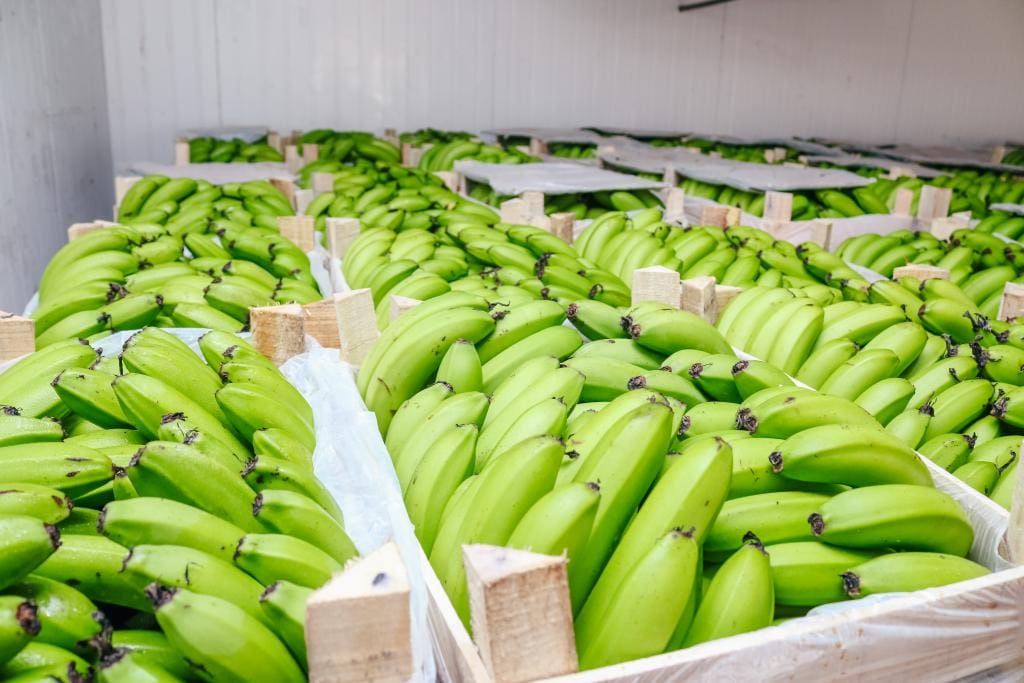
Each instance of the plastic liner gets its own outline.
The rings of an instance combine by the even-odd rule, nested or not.
[[[307,351],[281,365],[282,374],[301,392],[313,409],[316,428],[316,448],[314,454],[314,472],[341,508],[346,531],[362,556],[373,551],[393,538],[398,545],[409,576],[411,591],[412,642],[415,665],[413,681],[435,681],[435,666],[427,620],[427,596],[419,559],[419,546],[404,506],[394,469],[378,430],[375,416],[366,409],[356,387],[352,367],[339,359],[338,350],[321,348],[313,338],[306,337]],[[135,331],[116,333],[92,345],[106,355],[116,355]],[[210,330],[194,328],[163,328],[187,344],[198,354],[198,339]],[[0,374],[14,363],[16,359],[0,365]]]
[[[182,131],[178,136],[187,139],[203,137],[210,137],[222,140],[240,139],[248,143],[252,143],[264,137],[270,132],[266,126],[225,126],[223,127],[193,128]]]
[[[573,128],[515,127],[510,128],[502,128],[483,130],[482,134],[493,136],[497,138],[516,137],[522,137],[540,140],[549,143],[599,144],[604,141],[604,137],[592,131],[583,129]]]
[[[658,189],[666,187],[664,183],[645,180],[636,176],[573,163],[490,164],[473,161],[456,161],[455,170],[472,180],[489,184],[498,194],[517,195],[527,191],[538,191],[548,194],[566,194],[570,193],[623,190]]]
[[[988,205],[990,210],[1019,214],[1024,214],[1024,204],[998,203]]]
[[[294,176],[283,163],[269,162],[241,163],[207,163],[178,165],[162,164],[151,162],[132,162],[125,165],[120,175],[163,175],[173,178],[185,177],[204,180],[216,184],[243,182],[281,177],[294,180]]]
[[[616,148],[612,151],[600,155],[602,159],[614,165],[643,171],[660,173],[669,167],[686,177],[714,184],[725,185],[746,191],[790,191],[858,187],[871,184],[875,181],[844,170],[754,163],[728,160],[700,154],[686,149],[670,148],[655,148],[648,145],[646,150],[635,144],[628,148]]]
[[[867,156],[855,154],[837,154],[835,155],[806,155],[805,159],[807,163],[813,164],[820,163],[828,163],[840,166],[881,168],[887,170],[895,168],[906,169],[921,178],[933,178],[948,175],[948,173],[911,162],[903,162],[890,158]]]
[[[591,126],[584,129],[603,135],[610,136],[624,136],[640,140],[656,138],[673,138],[682,139],[692,134],[677,130],[659,130],[628,128],[613,127]]]
[[[933,165],[974,168],[999,172],[1024,173],[1024,166],[991,162],[992,147],[969,148],[946,146],[884,145],[878,146],[848,145],[847,149],[874,155],[881,155],[903,160]]]

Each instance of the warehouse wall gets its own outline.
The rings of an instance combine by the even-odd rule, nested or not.
[[[66,239],[66,228],[73,222],[100,217],[109,217],[113,200],[110,144],[98,0],[77,0],[73,2],[37,2],[33,0],[2,0],[0,6],[0,233],[3,242],[0,275],[0,309],[20,313],[34,290],[45,263]]]
[[[322,126],[364,128],[436,126],[478,129],[496,125],[625,125],[742,134],[819,134],[871,141],[986,141],[999,136],[1024,137],[1024,90],[1015,86],[1024,67],[1019,31],[1024,24],[1024,2],[1012,0],[744,0],[685,13],[676,12],[677,0],[305,0],[294,2],[231,0],[102,0],[105,48],[115,160],[170,160],[172,134],[185,127],[222,124],[264,124],[284,130]]]

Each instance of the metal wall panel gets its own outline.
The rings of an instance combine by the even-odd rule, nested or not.
[[[169,160],[174,132],[196,125],[263,124],[282,130],[320,126],[373,129],[430,125],[476,129],[499,125],[626,125],[740,134],[816,134],[870,141],[971,142],[1024,135],[1024,89],[1017,87],[1024,66],[1024,47],[1017,38],[1024,21],[1024,2],[1005,0],[746,0],[684,13],[676,12],[677,0],[304,0],[292,3],[249,0],[102,0],[114,160]]]
[[[1,0],[0,7],[0,208],[0,309],[20,313],[36,286],[44,265],[66,239],[66,228],[73,222],[109,217],[113,200],[111,176],[111,155],[98,0],[67,2],[37,2],[33,0]]]

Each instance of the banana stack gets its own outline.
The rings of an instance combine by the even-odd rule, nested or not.
[[[456,141],[471,140],[474,136],[466,131],[458,131],[444,130],[427,127],[411,131],[402,132],[399,137],[401,144],[408,144],[414,147],[420,147],[428,144],[432,145],[445,144]]]
[[[283,303],[308,303],[323,298],[311,273],[308,256],[279,233],[276,215],[285,215],[279,205],[273,214],[249,212],[284,201],[277,189],[262,183],[200,189],[196,181],[148,177],[131,187],[122,206],[123,223],[87,233],[63,246],[49,262],[40,280],[38,306],[31,314],[36,323],[37,349],[69,339],[95,340],[114,331],[139,329],[147,326],[170,327],[200,327],[238,333],[248,324],[248,308]],[[174,201],[161,191],[173,184],[177,198],[189,187],[195,192],[181,203],[176,215],[162,223],[147,223],[145,216],[160,217],[165,209],[146,208],[154,198],[169,211]],[[205,193],[205,201],[190,201]]]
[[[312,473],[312,455],[316,442],[311,407],[270,361],[234,335],[212,331],[200,339],[201,358],[173,335],[149,327],[130,338],[120,356],[104,357],[77,341],[58,343],[23,359],[0,375],[0,529],[0,677],[30,680],[97,673],[100,681],[215,679],[305,681],[304,615],[306,598],[356,554],[333,498]]]
[[[296,141],[298,152],[303,153],[303,144],[314,144],[318,146],[317,159],[302,167],[298,173],[299,184],[303,187],[308,187],[313,172],[335,172],[350,164],[368,163],[372,165],[399,165],[401,161],[401,151],[392,143],[365,132],[351,131],[341,132],[328,129],[316,129],[302,134]]]
[[[507,304],[496,317],[488,314],[487,299],[455,290],[420,304],[386,328],[360,370],[357,385],[377,417],[419,540],[462,619],[468,623],[468,599],[460,548],[465,543],[487,543],[569,556],[569,583],[581,668],[595,668],[761,628],[822,604],[881,592],[909,590],[955,582],[987,573],[987,569],[965,558],[973,539],[973,529],[955,500],[934,488],[929,472],[913,449],[885,430],[867,410],[848,399],[795,386],[785,373],[764,361],[740,361],[717,329],[687,312],[650,302],[622,309],[590,299],[575,300],[563,310],[556,302],[541,300]]]
[[[284,158],[281,152],[269,145],[265,136],[251,143],[246,142],[238,138],[227,140],[204,136],[189,139],[189,163],[244,163],[267,162],[283,162]]]
[[[513,147],[506,150],[499,146],[469,139],[458,139],[443,143],[435,144],[422,155],[419,164],[419,168],[426,172],[449,171],[453,170],[456,161],[470,159],[486,163],[515,164],[539,161],[536,157],[524,153]]]

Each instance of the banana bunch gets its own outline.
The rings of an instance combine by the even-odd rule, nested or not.
[[[574,193],[545,196],[545,211],[547,215],[566,212],[573,213],[577,220],[598,218],[609,212],[615,211],[626,212],[661,207],[661,199],[649,190],[620,191],[603,191],[588,193]],[[503,202],[514,197],[497,194],[489,185],[481,183],[470,183],[469,196],[479,201],[492,206],[498,206]]]
[[[191,232],[172,234],[165,226],[115,225],[91,232],[63,246],[48,264],[40,280],[38,306],[31,314],[35,322],[37,349],[69,339],[95,340],[114,331],[139,329],[147,326],[170,327],[201,327],[238,333],[247,325],[249,307],[289,303],[308,303],[323,298],[311,273],[308,255],[272,229],[237,224],[228,220],[218,220],[211,226],[217,233]]]
[[[312,455],[316,443],[312,410],[303,397],[264,356],[235,335],[211,331],[199,340],[201,357],[173,335],[149,327],[130,338],[119,356],[101,359],[93,349],[76,341],[54,344],[18,362],[0,375],[0,531],[0,676],[82,680],[94,673],[102,680],[305,680],[304,614],[306,598],[356,554],[334,500],[312,472]]]
[[[237,138],[228,140],[204,136],[189,139],[189,163],[207,163],[211,162],[228,163],[283,162],[284,158],[281,152],[269,145],[265,136],[251,143]]]
[[[460,548],[465,543],[486,543],[566,556],[581,668],[593,668],[685,647],[771,625],[779,609],[791,611],[878,592],[915,589],[955,582],[988,572],[966,558],[974,532],[955,500],[937,490],[919,456],[852,401],[796,387],[783,372],[761,361],[740,361],[713,328],[687,313],[650,302],[622,310],[587,298],[563,307],[545,299],[509,304],[490,328],[486,301],[456,290],[421,304],[391,323],[369,355],[356,381],[378,418],[416,534],[461,618],[468,623],[468,598]],[[567,317],[591,342],[564,324]]]
[[[240,225],[276,229],[278,216],[294,215],[288,198],[267,181],[255,181],[214,185],[206,181],[187,178],[169,179],[165,176],[154,175],[144,177],[130,187],[120,203],[117,221],[153,230],[153,226],[163,226],[168,233],[179,236],[191,232],[206,232],[212,222],[221,219]]]
[[[401,143],[419,147],[428,144],[434,145],[439,144],[445,144],[456,141],[470,140],[474,137],[471,133],[464,131],[456,131],[444,130],[427,127],[418,129],[414,131],[406,131],[401,133],[399,137]]]
[[[589,159],[596,158],[597,147],[596,144],[560,143],[549,143],[548,147],[548,151],[551,156],[562,158],[581,159]]]
[[[953,190],[953,199],[951,203],[950,211],[970,210],[975,218],[985,219],[989,214],[988,205],[998,203],[1020,204],[1024,199],[1024,182],[1019,177],[1009,173],[958,168],[945,169],[947,175],[929,181],[933,184]]]
[[[768,159],[767,151],[777,148],[757,144],[745,145],[724,143],[695,137],[675,138],[650,141],[654,146],[685,146],[698,149],[704,154],[714,154],[722,158],[753,163],[765,163]],[[773,158],[770,163],[782,163],[786,161],[795,161],[801,152],[791,148],[785,148],[785,155],[780,158]]]
[[[307,208],[306,214],[316,217],[316,229],[323,231],[327,217],[350,217],[359,219],[364,229],[378,227],[397,232],[413,228],[426,230],[455,221],[470,220],[475,222],[484,221],[489,224],[497,221],[497,214],[448,190],[433,173],[393,165],[380,168],[367,164],[358,164],[333,173],[334,179],[333,189],[316,197]]]
[[[418,165],[419,169],[430,172],[453,170],[455,161],[469,159],[487,163],[510,164],[518,164],[538,161],[537,158],[513,148],[506,150],[499,146],[469,139],[458,139],[443,143],[435,144],[423,154]]]
[[[304,144],[318,144],[318,161],[350,162],[360,159],[388,164],[399,164],[401,160],[401,152],[395,145],[368,132],[352,131],[336,131],[329,129],[315,129],[302,134],[295,141],[300,155]],[[311,165],[307,165],[302,171],[309,169]]]

